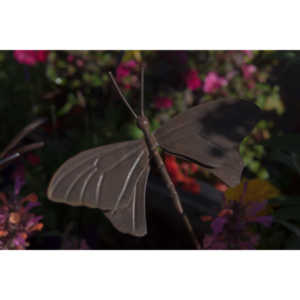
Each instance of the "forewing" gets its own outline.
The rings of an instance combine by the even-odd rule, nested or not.
[[[84,206],[101,209],[106,211],[111,210],[115,211],[127,207],[131,201],[131,196],[136,184],[138,178],[142,170],[149,165],[149,154],[144,140],[138,140],[127,142],[113,144],[92,149],[82,152],[68,160],[62,165],[54,175],[50,182],[47,193],[49,199],[57,202],[69,204],[75,206]]]
[[[128,206],[124,208],[117,210],[113,210],[105,213],[106,217],[111,221],[115,228],[124,233],[130,234],[136,236],[143,236],[147,233],[146,218],[145,196],[146,190],[147,181],[150,168],[148,166],[143,170],[142,170],[138,176],[137,180],[130,197],[130,201]]]
[[[243,163],[238,151],[239,143],[249,134],[259,118],[260,114],[259,108],[254,104],[247,101],[227,99],[222,100],[207,102],[194,107],[173,118],[155,132],[155,135],[161,147],[167,151],[174,154],[197,162],[213,173],[230,186],[236,185],[240,180],[241,173],[243,169]]]

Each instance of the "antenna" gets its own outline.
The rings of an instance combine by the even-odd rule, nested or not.
[[[15,153],[1,160],[0,161],[0,166],[19,157],[20,157],[20,153]]]
[[[142,63],[141,72],[141,116],[144,116],[144,66]]]
[[[130,105],[129,103],[122,92],[114,77],[110,71],[109,74],[114,85],[121,97],[125,104],[136,119],[138,118],[138,117],[131,106]]]

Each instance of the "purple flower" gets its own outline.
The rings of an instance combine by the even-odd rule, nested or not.
[[[273,221],[273,217],[271,216],[260,216],[256,217],[253,221],[253,222],[259,223],[265,226],[265,227],[269,227],[271,226]]]
[[[212,235],[205,235],[204,239],[203,240],[203,247],[204,249],[208,249],[223,250],[228,248],[227,243],[224,241],[220,239],[216,239],[216,237]]]
[[[273,217],[271,216],[262,216],[260,215],[264,209],[266,209],[267,204],[267,200],[266,200],[262,202],[258,202],[248,205],[246,209],[246,217],[248,222],[258,223],[263,225],[267,227],[270,227],[273,221]]]
[[[7,213],[1,212],[0,213],[0,225],[4,224],[6,222],[8,215]]]
[[[40,203],[38,202],[30,202],[24,207],[23,212],[24,213],[25,211],[25,213],[30,211],[31,209],[35,207],[40,206]]]
[[[266,201],[252,203],[247,206],[246,211],[246,215],[249,217],[255,217],[259,213],[266,208],[267,204],[267,200],[264,200]]]
[[[229,221],[228,220],[226,217],[217,217],[213,222],[212,220],[211,227],[212,229],[214,234],[216,235],[222,232],[225,224]]]
[[[29,229],[35,225],[39,223],[39,221],[44,217],[40,216],[33,216],[32,218],[28,220],[25,226],[26,229]]]
[[[13,243],[17,248],[21,249],[24,249],[26,246],[26,241],[24,237],[24,234],[20,233],[13,239]]]
[[[36,194],[31,194],[21,199],[18,197],[13,196],[12,200],[8,202],[4,193],[0,193],[0,199],[2,203],[0,210],[0,241],[1,243],[0,248],[11,249],[23,249],[27,248],[30,244],[26,241],[34,232],[42,230],[44,224],[39,221],[42,219],[42,216],[37,216],[30,212],[31,209],[39,205]]]
[[[15,182],[14,189],[14,194],[17,195],[19,194],[21,189],[25,183],[25,178],[24,165],[22,164],[23,165],[19,165],[13,173],[13,175],[12,176]]]
[[[250,202],[246,201],[246,194],[248,190],[248,184],[246,181],[243,186],[243,190],[240,198],[236,201],[226,201],[224,197],[223,208],[218,215],[218,216],[213,219],[210,225],[211,230],[211,234],[206,234],[204,238],[203,245],[205,249],[255,249],[259,241],[259,235],[254,233],[251,228],[251,223],[256,223],[268,227],[272,226],[273,216],[263,215],[267,205],[267,200],[260,202]]]

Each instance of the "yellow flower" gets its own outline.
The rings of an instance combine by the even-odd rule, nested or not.
[[[127,61],[133,59],[139,62],[141,62],[142,58],[142,56],[141,51],[137,50],[128,50],[127,52],[126,50],[122,58],[122,61]]]
[[[243,199],[244,203],[257,202],[261,202],[275,197],[279,195],[280,191],[274,186],[266,180],[258,179],[245,180],[241,180],[243,181],[237,186],[233,188],[229,188],[225,193],[226,202],[235,201],[240,201],[244,191],[244,186],[246,180],[247,182],[247,189]]]

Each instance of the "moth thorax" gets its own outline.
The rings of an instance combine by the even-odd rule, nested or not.
[[[137,125],[140,129],[144,131],[144,130],[149,129],[149,122],[147,118],[148,117],[142,116],[138,116],[137,121]]]

